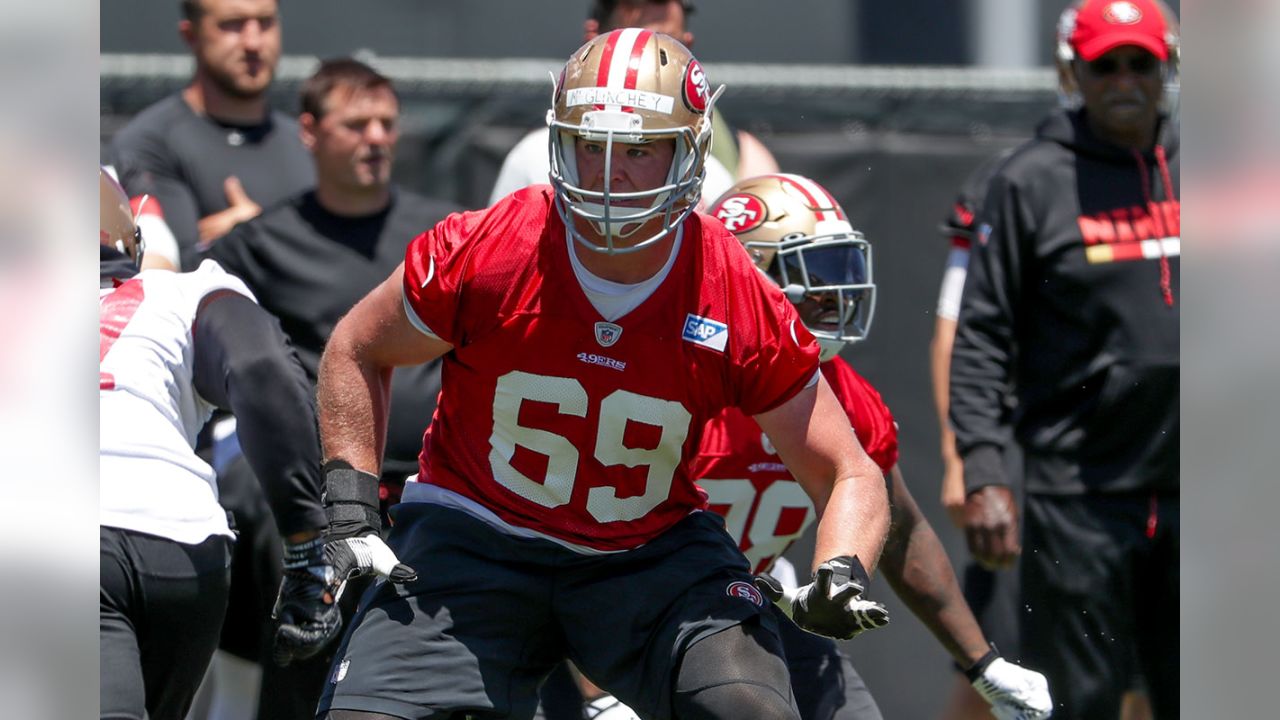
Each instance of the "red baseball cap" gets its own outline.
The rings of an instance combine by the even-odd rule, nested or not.
[[[1078,10],[1069,41],[1078,56],[1085,61],[1091,61],[1115,48],[1126,45],[1138,46],[1150,52],[1162,61],[1168,60],[1167,25],[1161,6],[1156,0],[1084,0]]]

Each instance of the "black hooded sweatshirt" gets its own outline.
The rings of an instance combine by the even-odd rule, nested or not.
[[[1058,111],[1041,123],[1035,138],[1018,149],[993,177],[983,204],[964,291],[951,368],[951,419],[965,464],[966,490],[1006,482],[1000,452],[1011,431],[1026,455],[1026,491],[1050,494],[1145,492],[1177,493],[1179,482],[1179,266],[1180,234],[1177,127],[1162,119],[1154,148],[1141,154],[1102,141],[1089,130],[1083,112]],[[1011,392],[1015,402],[1011,413],[1002,399]]]

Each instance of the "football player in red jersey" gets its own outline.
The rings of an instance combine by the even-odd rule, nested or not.
[[[462,715],[529,718],[535,710],[537,684],[563,658],[647,718],[798,718],[774,616],[737,544],[710,513],[688,470],[706,421],[731,405],[756,418],[818,510],[814,581],[798,591],[796,621],[814,632],[845,639],[884,608],[861,597],[888,533],[889,511],[884,477],[860,446],[818,365],[819,348],[784,295],[758,272],[723,225],[696,214],[715,98],[699,63],[677,40],[645,29],[622,29],[597,37],[572,54],[557,82],[549,119],[552,186],[531,186],[482,211],[452,215],[414,240],[400,269],[359,303],[334,330],[321,363],[318,392],[326,467],[329,554],[337,570],[334,591],[354,573],[387,576],[364,596],[337,658],[318,712],[335,720]],[[443,357],[443,388],[421,459],[421,481],[407,485],[385,545],[378,537],[377,471],[386,416],[386,386],[393,367]]]
[[[987,642],[960,591],[945,550],[907,488],[899,468],[896,423],[876,390],[837,355],[844,346],[868,336],[875,305],[871,245],[851,225],[844,211],[825,188],[806,177],[778,174],[743,180],[711,205],[711,211],[743,244],[755,265],[784,291],[821,347],[821,368],[863,446],[891,482],[892,527],[881,559],[882,571],[900,597],[937,637],[999,718],[1044,718],[1052,708],[1044,676],[1004,661]],[[776,454],[769,434],[740,412],[730,407],[708,424],[694,471],[698,484],[708,492],[710,508],[725,515],[727,527],[762,578],[762,588],[789,614],[791,607],[790,563],[779,556],[806,530],[813,517],[812,507]],[[862,681],[832,641],[798,630],[782,621],[782,635],[798,703],[804,720],[881,718],[880,713]],[[820,668],[844,667],[844,683],[839,682]]]

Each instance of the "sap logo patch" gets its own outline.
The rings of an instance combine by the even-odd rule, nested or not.
[[[725,351],[728,336],[726,324],[713,320],[694,315],[690,313],[686,317],[682,335],[683,339],[722,353]]]
[[[980,245],[984,246],[988,243],[990,235],[992,231],[992,226],[988,223],[982,223],[978,229],[977,236]]]
[[[740,581],[735,581],[728,585],[726,589],[726,594],[730,596],[750,601],[758,607],[764,607],[764,598],[761,592],[751,583]]]

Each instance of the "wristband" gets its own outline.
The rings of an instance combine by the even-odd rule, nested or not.
[[[325,540],[323,536],[318,537],[299,543],[284,543],[283,566],[285,570],[294,570],[303,569],[315,565],[324,564],[324,549]]]
[[[864,593],[867,589],[870,583],[869,575],[856,554],[852,556],[838,556],[830,559],[825,563],[832,566],[835,571],[835,576],[838,581],[847,582],[852,582],[860,586]]]
[[[330,527],[330,536],[342,537],[365,534],[369,531],[379,533],[381,525],[377,476],[353,468],[347,461],[334,459],[326,462],[322,469],[325,481],[321,499]]]
[[[987,668],[993,662],[1001,656],[994,643],[989,643],[989,650],[969,668],[963,671],[971,683],[980,678]]]

